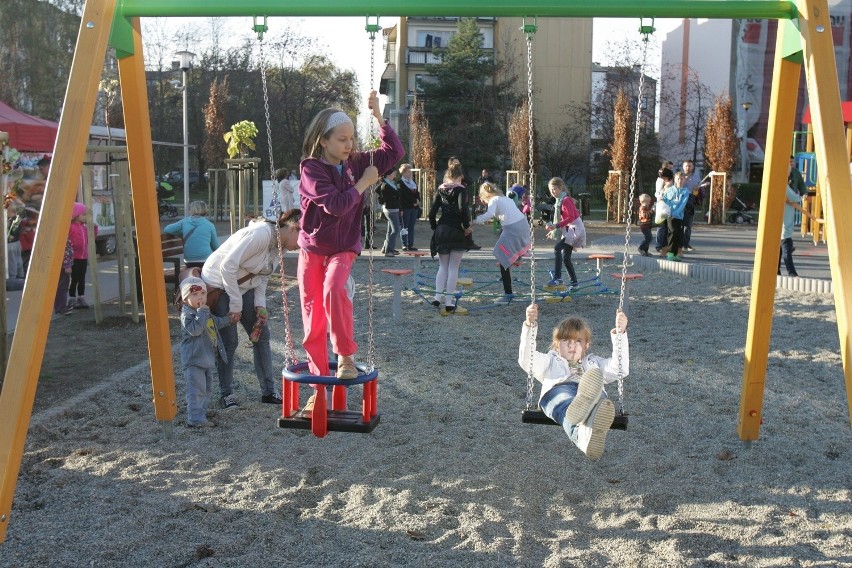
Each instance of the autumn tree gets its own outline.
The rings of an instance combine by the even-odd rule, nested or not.
[[[428,119],[425,115],[422,100],[415,96],[409,114],[409,129],[411,136],[410,156],[415,168],[419,168],[421,172],[418,177],[418,185],[421,192],[423,203],[429,203],[436,186],[436,174],[435,170],[436,160],[436,152],[431,133]]]
[[[219,168],[226,155],[226,144],[221,133],[226,131],[225,113],[228,96],[228,77],[224,76],[221,80],[215,78],[210,85],[208,102],[203,109],[205,124],[205,138],[202,151],[207,167]]]
[[[624,207],[625,191],[629,187],[631,171],[630,146],[631,124],[631,116],[628,98],[624,90],[619,90],[615,99],[613,136],[612,141],[606,152],[610,159],[611,170],[604,187],[604,192],[608,205],[608,217],[620,222],[622,215],[621,211]]]
[[[738,143],[731,99],[726,96],[716,97],[714,106],[707,119],[704,150],[705,164],[710,171],[717,173],[726,173],[728,176],[713,176],[710,191],[711,219],[717,222],[722,223],[722,201],[717,197],[724,194],[724,204],[725,208],[729,207],[735,195],[735,191],[731,183],[730,175],[736,162]],[[721,185],[725,179],[724,187]]]

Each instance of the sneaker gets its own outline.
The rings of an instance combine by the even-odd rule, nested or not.
[[[273,404],[282,404],[283,402],[282,398],[278,395],[274,393],[262,396],[261,401],[262,403]]]
[[[432,306],[438,308],[442,307],[441,306],[441,302],[438,300],[433,300],[431,303]]]
[[[579,286],[577,282],[574,282],[569,285],[567,289],[568,292],[572,292],[578,290],[579,288]]]
[[[220,402],[221,407],[226,410],[236,409],[240,407],[239,406],[236,401],[232,394],[221,397]]]
[[[215,427],[215,423],[212,422],[205,419],[199,422],[187,422],[187,428],[208,428]]]
[[[639,249],[640,254],[643,256],[649,257],[650,255],[649,250]]]
[[[687,252],[691,252],[695,249],[694,248],[690,246],[687,246],[683,247],[683,250]]]
[[[315,404],[316,395],[312,394],[307,400],[301,412],[301,417],[308,419],[312,418],[312,414]]]
[[[74,309],[73,307],[69,305],[61,311],[59,313],[63,315],[69,315],[73,313]]]
[[[598,368],[592,368],[585,372],[579,381],[577,394],[568,407],[565,416],[568,421],[573,424],[581,424],[585,422],[591,411],[602,397],[604,383],[602,371]]]
[[[419,249],[415,247],[411,246],[407,249],[410,251],[418,251]]]
[[[481,250],[482,248],[481,246],[475,243],[473,243],[467,248],[470,250]]]
[[[440,313],[441,316],[460,315],[468,315],[469,311],[465,308],[457,306],[444,306]]]
[[[336,376],[338,379],[345,380],[350,380],[358,378],[358,371],[355,365],[354,357],[350,355],[351,356],[340,356],[338,362]]]
[[[563,280],[560,278],[554,278],[548,282],[547,286],[558,286],[563,284]]]
[[[669,252],[668,254],[667,252],[666,258],[667,260],[677,262],[681,262],[682,258],[678,256],[673,253]]]
[[[396,256],[396,253],[391,252],[387,252],[383,254],[385,255],[383,256],[388,257],[392,257]]]
[[[510,303],[511,301],[515,296],[514,294],[504,294],[504,295],[495,299],[494,302],[496,304],[501,304],[506,305]]]
[[[579,449],[585,453],[590,460],[598,460],[602,455],[604,450],[606,437],[609,431],[615,416],[615,411],[614,404],[608,399],[604,398],[593,409],[587,423],[578,426],[578,436],[577,445]]]
[[[81,309],[88,309],[89,305],[86,301],[84,297],[78,297],[77,300],[76,304],[76,308]]]

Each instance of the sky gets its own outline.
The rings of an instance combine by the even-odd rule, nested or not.
[[[365,30],[366,18],[354,17],[323,17],[319,18],[268,18],[269,34],[284,27],[298,27],[304,35],[314,37],[341,69],[354,70],[357,74],[365,102],[370,89],[370,63],[371,43]],[[641,21],[636,18],[595,18],[593,25],[593,61],[607,66],[608,44],[633,35],[639,38],[638,29]],[[660,45],[666,34],[680,23],[681,19],[659,19],[654,22],[657,31],[651,36],[648,56],[650,65],[657,70],[660,65]],[[381,31],[375,37],[375,60],[373,88],[377,90],[380,77],[385,67]],[[227,18],[227,28],[234,37],[238,37],[251,34],[252,18]],[[171,27],[198,25],[198,19],[177,18],[167,21]],[[394,18],[385,18],[384,22],[380,19],[379,24],[392,25]],[[362,119],[367,114],[362,112]]]

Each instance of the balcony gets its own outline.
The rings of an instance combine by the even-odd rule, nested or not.
[[[406,51],[406,65],[419,65],[423,66],[441,63],[441,51],[443,50],[424,47],[408,47]],[[494,49],[484,49],[485,55],[491,59],[494,55]]]

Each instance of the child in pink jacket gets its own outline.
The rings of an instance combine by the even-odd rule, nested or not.
[[[71,224],[68,237],[71,242],[73,253],[73,262],[71,273],[68,304],[69,308],[85,309],[89,307],[85,299],[85,283],[88,264],[88,233],[86,223],[87,208],[83,203],[74,203],[73,207]],[[97,234],[97,226],[94,233]]]

